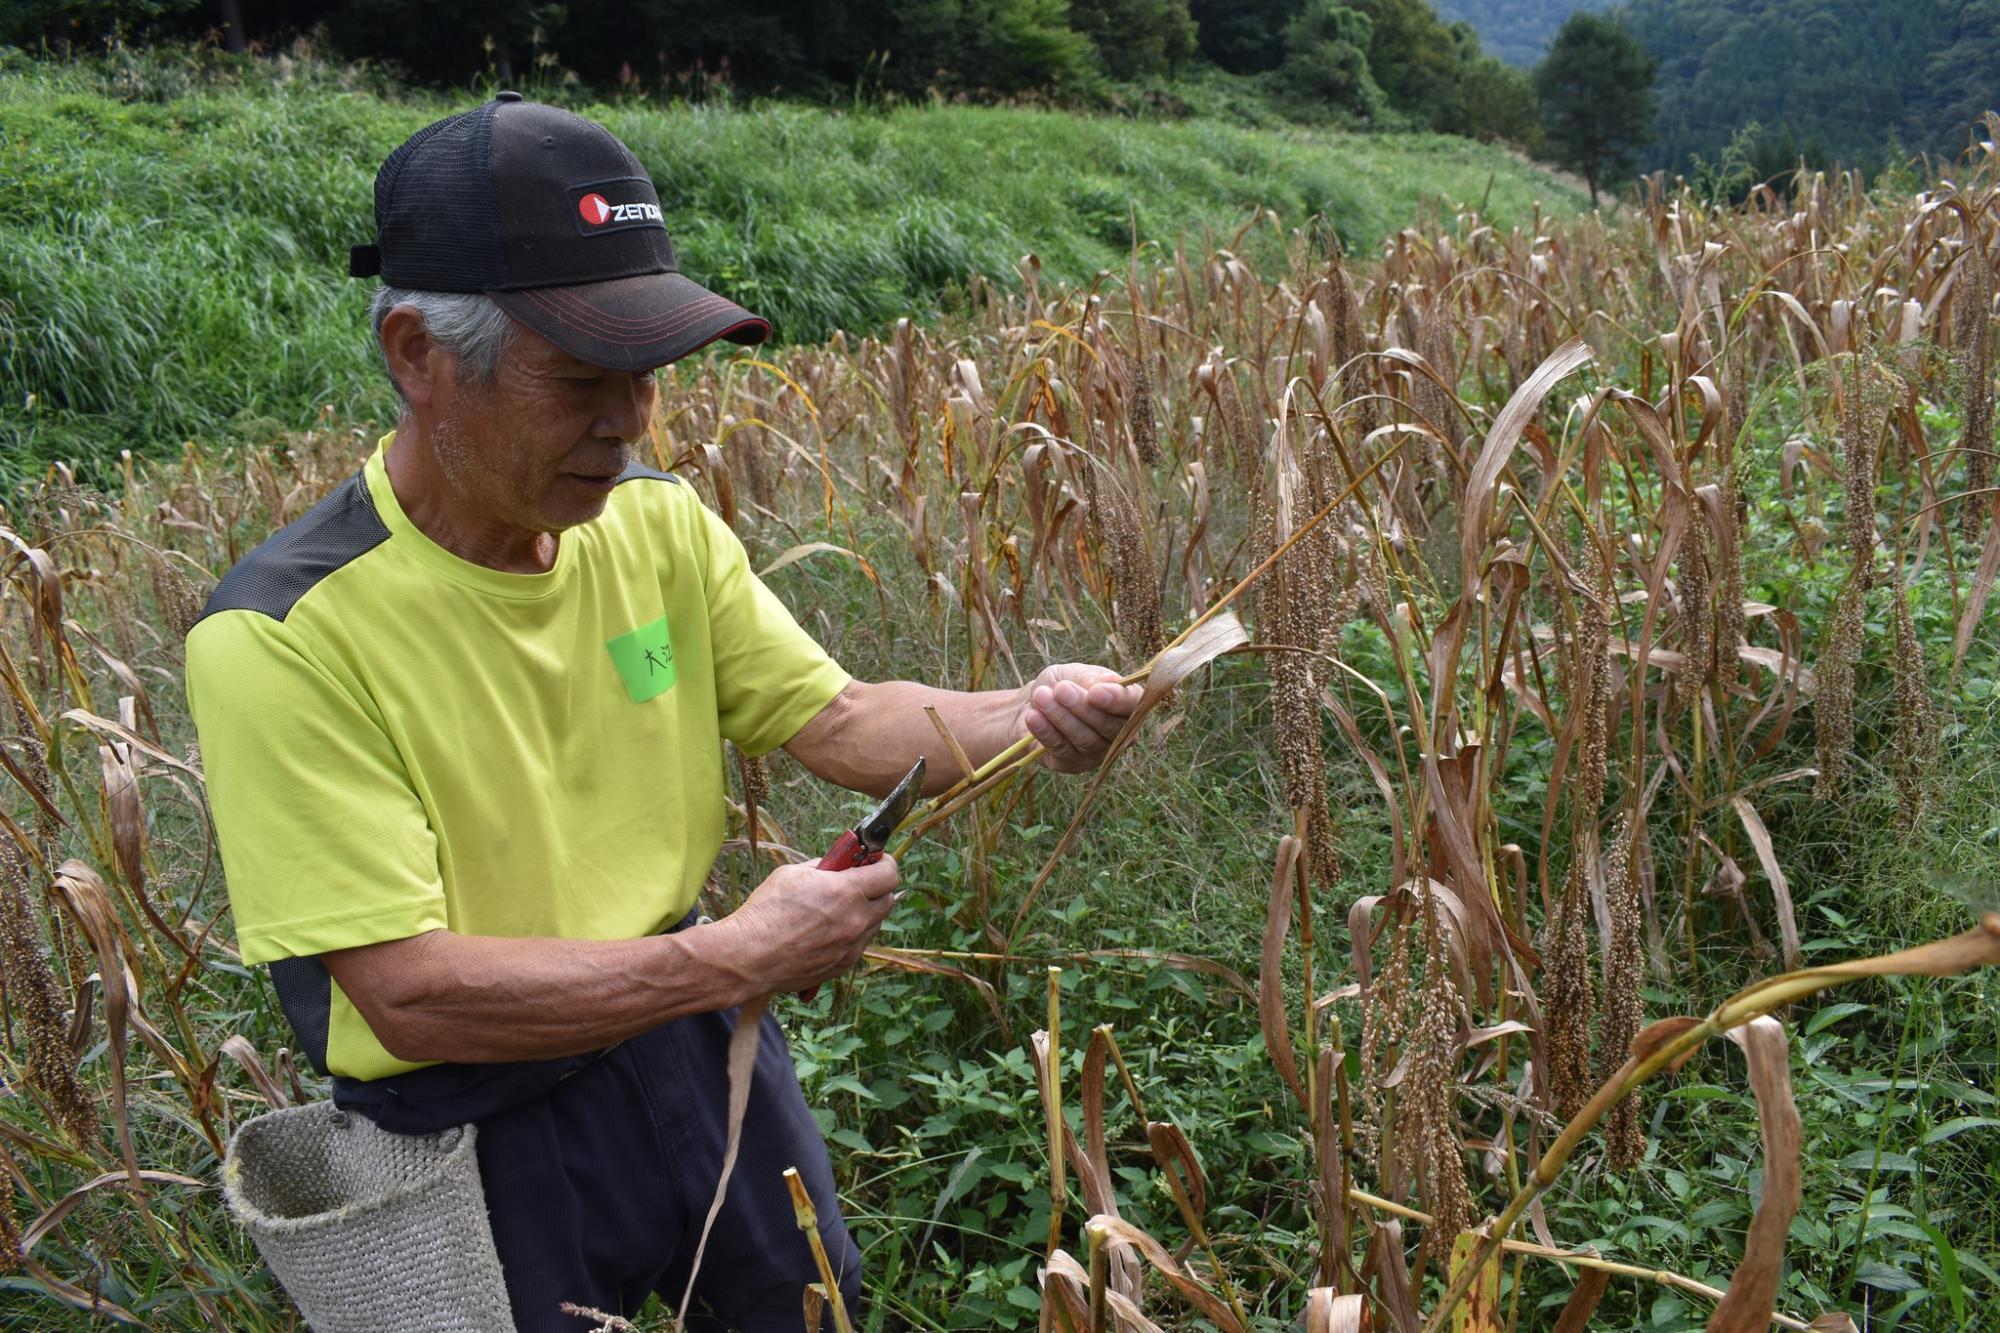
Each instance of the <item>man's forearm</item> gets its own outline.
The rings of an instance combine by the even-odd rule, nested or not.
[[[473,936],[440,931],[387,945],[324,955],[330,970],[391,1054],[410,1061],[492,1062],[551,1058],[599,1049],[680,1017],[734,1006],[764,991],[726,922],[631,941]]]
[[[869,683],[854,681],[786,746],[789,752],[818,777],[848,788],[879,795],[886,793],[920,755],[926,759],[926,794],[943,791],[964,774],[925,713],[926,706],[936,710],[975,766],[983,764],[1019,739],[1027,694],[1024,688],[976,692],[950,691],[907,681]]]

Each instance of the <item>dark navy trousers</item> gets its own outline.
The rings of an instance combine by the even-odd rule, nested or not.
[[[506,1108],[478,1115],[477,1150],[491,1224],[519,1333],[581,1333],[597,1324],[561,1311],[564,1302],[631,1317],[655,1291],[671,1306],[680,1302],[697,1241],[720,1174],[728,1103],[726,1051],[737,1017],[734,1009],[676,1020],[592,1057],[509,1066],[438,1066],[373,1085],[340,1080],[335,1099],[401,1132],[422,1132],[438,1120],[503,1101]],[[803,1289],[820,1278],[806,1238],[798,1228],[782,1171],[796,1167],[816,1206],[820,1233],[851,1312],[858,1303],[861,1261],[838,1210],[827,1150],[805,1102],[780,1028],[765,1015],[739,1157],[701,1265],[686,1325],[699,1333],[795,1333],[802,1328]]]
[[[550,1094],[481,1123],[477,1151],[494,1234],[519,1333],[572,1333],[595,1325],[560,1312],[563,1301],[633,1315],[655,1290],[670,1304],[678,1304],[723,1161],[728,1096],[726,1054],[737,1011],[731,1010],[679,1019],[623,1044],[563,1080]],[[806,1238],[799,1229],[782,1171],[796,1166],[815,1202],[821,1236],[851,1309],[859,1296],[860,1260],[839,1213],[825,1145],[803,1097],[779,1026],[765,1015],[740,1152],[698,1276],[686,1325],[703,1333],[793,1333],[802,1328],[803,1291],[819,1275]]]

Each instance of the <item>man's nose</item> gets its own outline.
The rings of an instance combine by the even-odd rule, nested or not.
[[[623,373],[606,376],[607,397],[595,426],[595,433],[601,437],[615,438],[623,442],[632,442],[641,437],[649,423],[656,394],[651,373]]]

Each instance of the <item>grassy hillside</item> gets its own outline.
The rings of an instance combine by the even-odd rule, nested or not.
[[[12,458],[104,458],[123,448],[158,454],[193,436],[251,438],[307,422],[320,403],[363,414],[387,409],[361,330],[368,285],[344,277],[347,246],[372,237],[371,181],[380,158],[417,127],[470,101],[384,95],[333,69],[261,67],[233,86],[159,86],[159,78],[37,66],[17,58],[0,66],[0,401],[29,407],[0,419],[0,451]],[[1132,235],[1164,243],[1230,235],[1264,209],[1289,229],[1323,212],[1349,248],[1365,248],[1407,221],[1425,199],[1482,202],[1504,223],[1577,208],[1577,193],[1495,149],[1444,136],[1364,136],[1084,118],[1037,110],[951,106],[846,115],[777,104],[746,110],[599,104],[576,108],[603,119],[641,155],[656,179],[685,269],[772,318],[782,338],[804,342],[937,309],[972,272],[1012,283],[1020,257],[1035,252],[1051,278],[1080,279],[1122,263]],[[1268,225],[1243,244],[1267,256],[1284,242]]]

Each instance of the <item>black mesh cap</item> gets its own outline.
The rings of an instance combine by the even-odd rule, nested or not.
[[[679,274],[656,190],[636,157],[608,130],[574,114],[503,91],[491,102],[427,126],[389,154],[374,183],[378,244],[352,248],[349,272],[407,289],[489,294],[516,319],[578,359],[616,369],[643,370],[675,360],[720,337],[753,344],[769,336],[769,323]]]

